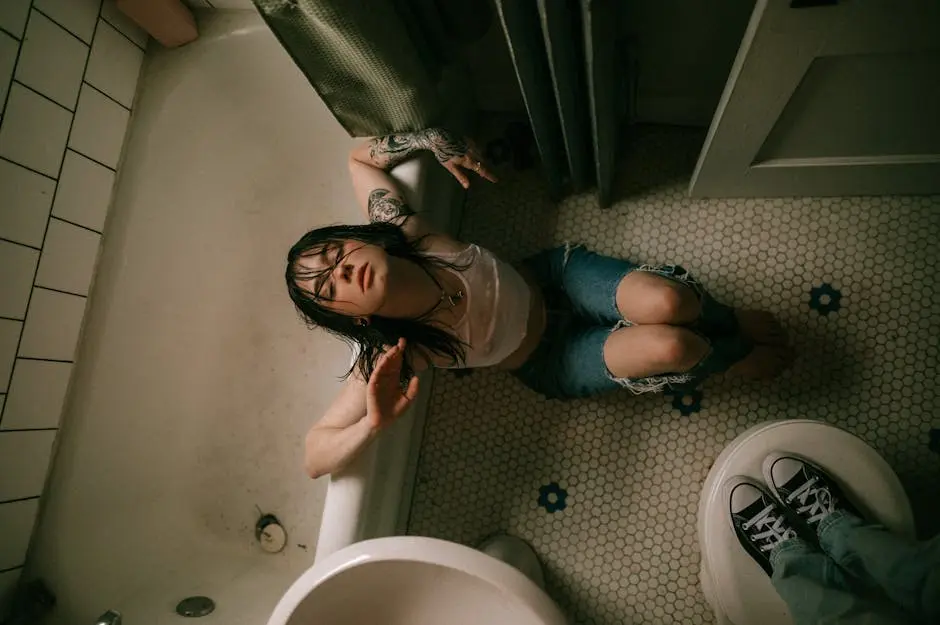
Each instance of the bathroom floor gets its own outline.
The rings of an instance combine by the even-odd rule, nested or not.
[[[486,370],[437,373],[422,448],[408,532],[474,545],[496,531],[524,537],[535,549],[545,565],[549,593],[576,624],[711,623],[714,618],[699,588],[699,553],[696,530],[699,493],[709,467],[725,445],[750,426],[766,420],[804,417],[824,420],[853,432],[878,450],[895,469],[910,494],[922,535],[940,530],[936,480],[940,461],[940,416],[936,408],[940,295],[934,276],[940,268],[940,197],[894,197],[689,200],[685,191],[703,134],[671,128],[640,128],[632,139],[619,201],[608,210],[597,209],[592,193],[568,198],[555,208],[545,195],[522,126],[511,125],[489,137],[488,151],[502,180],[498,185],[474,184],[465,207],[461,235],[513,261],[554,243],[581,242],[601,253],[656,263],[676,262],[691,270],[720,300],[733,305],[774,311],[789,329],[799,360],[773,383],[712,380],[698,396],[632,395],[625,391],[598,398],[568,402],[544,400],[506,373]]]

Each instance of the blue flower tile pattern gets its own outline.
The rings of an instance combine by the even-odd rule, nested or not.
[[[701,410],[701,404],[703,397],[702,391],[695,389],[687,391],[676,391],[668,393],[672,398],[672,405],[682,416],[687,417]]]
[[[825,317],[831,312],[835,312],[839,310],[842,295],[840,291],[836,289],[827,283],[823,283],[818,287],[812,287],[810,295],[809,307]]]
[[[567,507],[566,501],[568,493],[556,482],[552,482],[539,488],[539,492],[538,505],[546,510],[547,512],[552,513],[563,510]]]

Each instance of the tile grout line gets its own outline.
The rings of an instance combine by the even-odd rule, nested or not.
[[[57,220],[96,234],[100,236],[104,236],[102,232],[89,227],[55,215],[51,215],[51,219]]]
[[[5,237],[0,237],[0,241],[1,241],[29,248],[37,251],[41,251],[41,248],[28,244],[17,241],[12,240]]]
[[[10,432],[10,433],[27,432],[34,432],[55,431],[59,429],[56,427],[45,427],[41,428],[16,428],[4,429],[0,430],[0,434]]]
[[[2,108],[0,108],[0,112],[6,117],[7,113],[7,107],[11,96],[13,84],[15,80],[16,71],[22,52],[26,29],[28,27],[29,17],[29,13],[27,13],[27,22],[24,26],[23,36],[20,38],[14,38],[18,43],[16,54],[11,72],[10,79],[7,85],[7,92],[3,102]],[[30,0],[30,7],[30,11],[34,0]],[[2,124],[2,120],[0,120],[0,124]]]
[[[34,500],[35,499],[39,499],[39,494],[34,496],[23,497],[17,498],[12,498],[14,499],[0,501],[0,505],[4,504],[13,503],[24,501]],[[0,433],[4,432],[0,429]]]
[[[83,79],[83,85],[86,85],[97,92],[123,108],[130,113],[131,108],[116,99],[91,83]]]
[[[4,33],[8,35],[20,44],[21,47],[23,36],[15,36],[12,32],[1,26],[0,27],[0,32]],[[25,28],[24,31],[25,34]]]
[[[91,44],[82,39],[82,38],[38,7],[31,7],[32,10],[41,15],[51,22],[65,31],[70,35],[81,42],[83,44],[90,49]]]
[[[75,110],[71,109],[48,96],[31,87],[18,79],[14,77],[11,86],[14,84],[18,85],[28,90],[44,99],[69,112],[70,113],[74,114]]]
[[[66,151],[70,150],[76,154],[85,158],[109,170],[113,173],[116,173],[116,168],[108,165],[90,156],[71,147],[67,147]]]
[[[27,19],[24,29],[23,39],[18,40],[19,42],[16,56],[11,73],[11,79],[2,110],[4,117],[0,122],[1,127],[3,122],[8,121],[7,111],[7,107],[12,91],[12,87],[15,80],[16,72],[24,45],[25,33],[28,28],[34,0],[30,0],[27,10]],[[5,387],[8,391],[11,385],[16,364],[16,359],[19,352],[26,323],[24,314],[14,352],[14,359]],[[2,425],[3,419],[8,402],[5,401],[0,409],[0,425]],[[26,308],[28,314],[29,305],[32,295],[32,286],[27,297]],[[58,189],[58,180],[44,173],[43,175],[55,181],[55,188]],[[32,281],[31,282],[35,281],[36,272],[38,271],[39,262],[37,261]],[[45,229],[39,249],[41,258],[42,241],[44,242],[46,232]],[[4,159],[11,163],[18,164],[8,159]],[[46,230],[48,228],[48,216],[47,218]],[[52,201],[54,200],[55,191],[54,190]],[[50,205],[50,215],[51,213],[51,203]]]
[[[16,360],[24,360],[44,362],[63,363],[74,364],[74,360],[53,359],[49,358],[32,357],[16,355]]]
[[[50,210],[47,218],[40,249],[44,246],[52,216],[52,211],[59,189],[59,182],[74,124],[76,113],[72,112],[69,123],[69,127],[63,152],[55,179],[56,183],[50,203]],[[31,281],[32,287],[27,298],[26,307],[26,315],[21,326],[14,353],[15,357],[6,385],[9,390],[16,367],[16,359],[19,355],[27,323],[29,310],[35,290],[35,283],[41,261],[42,252],[40,252],[40,261],[36,265]],[[82,82],[84,82],[91,54],[86,55],[82,76]],[[0,426],[1,428],[8,402],[4,402],[3,406],[0,410]],[[93,43],[100,22],[96,19],[91,39]],[[13,68],[14,76],[20,58],[19,51]],[[98,4],[97,15],[100,15],[102,4],[100,0]],[[30,0],[30,10],[32,10],[35,0]]]
[[[38,288],[44,290],[58,293],[87,299],[88,296],[86,295],[64,290],[37,284],[34,284],[34,288]]]
[[[22,168],[33,173],[44,177],[51,181],[56,182],[56,178],[44,173],[18,162],[4,156],[0,155],[0,161],[4,161]]]
[[[125,33],[117,26],[101,14],[99,18],[110,26],[122,36],[129,41],[136,47],[142,51],[146,53],[146,48],[138,43],[128,35]]]

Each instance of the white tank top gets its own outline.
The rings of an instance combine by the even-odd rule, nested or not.
[[[427,254],[459,266],[466,266],[466,270],[454,272],[463,284],[466,306],[464,315],[453,328],[458,338],[466,344],[466,359],[462,367],[484,367],[498,364],[507,358],[519,348],[525,338],[529,313],[531,293],[528,284],[514,268],[480,246],[471,245],[459,252],[428,251]],[[453,365],[445,368],[454,368],[462,365]]]

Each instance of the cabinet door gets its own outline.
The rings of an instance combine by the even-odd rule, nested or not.
[[[691,183],[690,195],[701,197],[894,194],[940,193],[940,3],[936,0],[831,0],[825,3],[802,0],[758,0],[710,128]],[[797,9],[790,5],[821,4]]]

